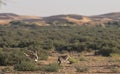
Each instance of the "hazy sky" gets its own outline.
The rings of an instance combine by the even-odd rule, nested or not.
[[[111,12],[120,12],[120,0],[6,0],[7,5],[3,5],[0,9],[0,13],[4,13],[2,12],[9,13],[15,13],[25,15],[31,15],[46,16],[61,14],[73,14],[88,15],[93,15],[106,13]]]

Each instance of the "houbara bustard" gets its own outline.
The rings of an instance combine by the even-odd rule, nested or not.
[[[25,55],[26,56],[32,59],[36,62],[38,61],[38,56],[37,51],[31,51],[29,50],[28,52],[24,53]]]
[[[62,56],[58,56],[58,60],[57,61],[60,66],[62,63],[66,63],[70,61],[69,60],[70,56],[68,55],[60,55]]]

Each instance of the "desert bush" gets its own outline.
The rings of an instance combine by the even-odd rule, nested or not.
[[[112,49],[108,47],[104,47],[104,48],[98,51],[98,53],[104,56],[110,56],[111,52],[112,54]]]
[[[43,50],[42,49],[38,50],[39,61],[40,60],[47,60],[49,55],[48,51],[47,50]]]
[[[81,56],[79,59],[79,61],[88,61],[88,59],[84,57]]]
[[[110,56],[111,57],[120,57],[120,54],[111,53]]]
[[[77,63],[79,61],[77,60],[72,57],[71,56],[68,60],[70,63],[71,64]]]
[[[78,67],[75,67],[78,73],[79,72],[88,72],[89,70],[89,68],[87,67],[82,67],[76,66]]]
[[[109,67],[111,71],[111,72],[115,73],[119,72],[119,70],[117,66],[118,65],[113,65],[109,66]]]
[[[36,62],[28,61],[22,61],[22,62],[15,65],[14,68],[15,70],[20,71],[34,71],[39,70],[39,69],[35,63]]]
[[[14,71],[11,67],[6,67],[1,70],[1,71],[5,73],[15,72]]]
[[[43,72],[44,71],[51,72],[58,72],[61,67],[61,66],[55,63],[53,63],[42,67]]]
[[[115,47],[111,48],[110,46],[108,47],[109,46],[105,47],[102,47],[102,49],[98,51],[98,53],[104,56],[110,56],[120,54],[120,52],[119,48]]]
[[[116,68],[111,68],[111,70],[110,68],[111,72],[116,73],[120,71]]]
[[[11,49],[8,51],[4,51],[0,53],[0,65],[13,65],[21,62],[22,61],[30,61],[31,59],[25,56],[23,52],[19,50],[15,49],[17,50]]]

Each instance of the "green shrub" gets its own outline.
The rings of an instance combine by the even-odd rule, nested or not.
[[[78,67],[75,67],[78,73],[79,72],[88,72],[89,70],[89,68],[87,67],[82,67],[76,66]]]
[[[21,62],[22,61],[30,61],[31,59],[25,56],[23,52],[19,50],[15,49],[17,50],[12,49],[8,51],[2,51],[0,54],[0,65],[5,65],[3,66],[9,65],[13,65]]]
[[[98,53],[104,56],[110,56],[111,52],[112,54],[112,49],[108,47],[104,47],[104,48],[98,51]]]
[[[112,53],[111,52],[110,57],[120,57],[120,54]]]
[[[111,56],[113,53],[113,55],[120,54],[120,51],[118,47],[104,46],[106,47],[102,47],[101,50],[98,51],[98,53],[104,56]]]
[[[71,63],[69,64],[77,63],[78,61],[72,57],[71,57],[67,60]]]
[[[11,67],[6,67],[1,70],[1,71],[5,73],[9,73],[14,71],[13,70]]]
[[[29,61],[22,61],[22,62],[15,65],[14,68],[15,70],[20,71],[35,71],[40,69],[36,66],[35,62]]]
[[[79,60],[80,61],[88,61],[88,59],[84,57],[80,57]]]
[[[51,72],[58,72],[61,67],[62,66],[60,66],[57,64],[53,63],[42,67],[43,72],[44,71]]]
[[[39,61],[40,60],[47,60],[49,55],[48,51],[43,49],[42,49],[38,50]]]

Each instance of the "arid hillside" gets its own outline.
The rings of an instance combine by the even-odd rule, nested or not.
[[[21,15],[19,15],[11,13],[0,13],[0,24],[4,24],[2,25],[10,23],[12,21],[20,21],[28,23],[37,23],[38,25],[42,24],[45,25],[45,23],[43,22],[41,17],[35,16]]]
[[[56,25],[62,25],[60,24],[64,25],[68,24],[83,25],[95,25],[102,24],[113,21],[119,21],[120,19],[120,13],[118,12],[114,13],[111,13],[98,15],[92,16],[76,15],[77,14],[62,15],[57,15],[46,17],[33,16],[25,15],[19,15],[11,13],[0,13],[0,24],[7,24],[12,21],[20,21],[30,23],[36,24],[41,26]]]

